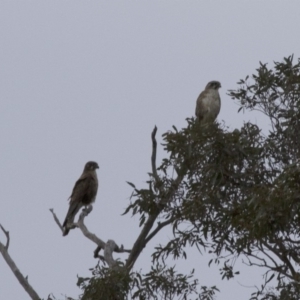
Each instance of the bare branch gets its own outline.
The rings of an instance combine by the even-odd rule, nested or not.
[[[22,274],[10,256],[8,252],[8,245],[9,245],[8,241],[5,247],[0,241],[0,251],[4,259],[18,280],[21,285],[25,290],[27,292],[31,299],[35,300],[39,300],[41,299],[29,283],[27,279]],[[4,228],[0,225],[8,240],[9,240],[9,236],[8,232],[4,230]]]
[[[88,209],[83,209],[79,217],[79,219],[77,223],[77,225],[80,229],[85,237],[86,237],[93,242],[99,247],[102,249],[105,249],[105,242],[99,238],[94,234],[90,232],[87,228],[84,223],[84,218],[89,214],[91,210],[90,205]]]
[[[71,226],[76,228],[77,227],[82,231],[83,235],[96,244],[97,246],[96,250],[94,252],[94,258],[98,258],[102,260],[102,261],[106,261],[110,267],[114,266],[116,263],[116,261],[114,261],[112,256],[112,252],[122,253],[126,252],[129,253],[132,251],[124,248],[122,244],[121,247],[116,246],[118,245],[114,242],[115,241],[109,240],[109,245],[88,230],[84,223],[84,218],[91,212],[93,208],[92,205],[87,206],[89,207],[84,208],[80,214],[79,218],[77,223],[75,223],[71,224]],[[55,221],[63,232],[63,228],[55,213],[53,209],[50,209]],[[99,252],[103,249],[104,251],[104,256],[100,255]],[[112,244],[114,244],[114,247],[112,247]],[[105,259],[107,258],[108,260]]]
[[[103,249],[99,246],[98,245],[94,252],[94,258],[98,258],[105,263],[105,261],[104,256],[100,255],[99,252]]]
[[[113,258],[112,253],[118,248],[119,248],[113,240],[108,240],[105,246],[104,252],[104,256],[105,260],[108,264],[111,267],[115,266],[117,263]]]
[[[63,233],[63,228],[59,220],[54,212],[55,211],[51,208],[52,209],[49,209],[53,216],[55,221]]]
[[[156,125],[153,130],[151,135],[152,143],[152,157],[151,155],[152,172],[153,176],[157,184],[159,183],[160,179],[157,172],[156,163],[157,144],[156,138],[155,138],[157,130],[157,129]]]
[[[6,244],[5,249],[8,250],[9,246],[10,239],[9,232],[5,230],[1,224],[0,225],[0,226],[5,235],[7,239],[7,240]]]
[[[124,247],[122,244],[121,247],[118,247],[113,251],[117,253],[122,253],[127,252],[125,253],[129,253],[132,251],[129,249],[124,249]]]
[[[84,223],[84,218],[88,215],[91,210],[89,206],[87,209],[83,209],[81,213],[77,224],[78,226],[86,237],[98,245],[97,249],[94,252],[94,258],[96,253],[97,253],[97,257],[102,258],[103,258],[102,256],[98,254],[99,253],[101,249],[104,249],[104,258],[107,263],[111,267],[115,266],[116,262],[113,258],[112,253],[115,252],[119,253],[123,253],[125,252],[130,253],[130,250],[127,250],[123,248],[123,244],[120,248],[113,240],[110,240],[106,243],[99,238],[88,230]]]

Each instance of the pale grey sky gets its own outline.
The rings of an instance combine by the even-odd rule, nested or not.
[[[131,247],[139,231],[137,218],[121,215],[128,203],[131,190],[125,181],[132,181],[138,186],[144,185],[150,168],[151,141],[150,135],[155,123],[158,127],[158,138],[173,125],[180,128],[185,125],[185,118],[193,115],[197,96],[209,80],[219,80],[222,84],[221,94],[222,106],[218,119],[234,129],[250,119],[267,129],[268,120],[257,114],[237,114],[237,105],[226,95],[227,90],[237,88],[236,82],[255,71],[260,61],[272,63],[294,53],[296,58],[300,57],[299,28],[300,1],[77,1],[0,0],[0,123],[0,165],[1,199],[0,222],[11,234],[11,242],[9,251],[18,266],[41,297],[46,298],[50,292],[59,297],[64,294],[75,297],[81,292],[76,286],[76,275],[90,275],[88,269],[97,263],[92,256],[95,246],[76,229],[63,239],[48,209],[53,208],[62,221],[68,209],[67,199],[87,160],[96,160],[100,166],[98,173],[100,186],[93,212],[86,220],[87,227],[104,240],[113,239],[127,248]],[[217,285],[221,290],[217,300],[235,299],[246,300],[254,290],[240,285],[252,286],[260,283],[259,272],[244,268],[242,274],[231,282],[221,281],[217,267],[207,268],[209,257],[193,252],[186,262],[177,264],[184,270],[197,269],[201,285]],[[0,256],[0,299],[15,300],[30,299]],[[161,232],[142,254],[136,265],[137,269],[148,267],[153,246],[168,238],[167,232]],[[4,235],[0,233],[1,242],[5,241]],[[160,148],[159,157],[165,156]],[[125,254],[118,257],[125,259]]]

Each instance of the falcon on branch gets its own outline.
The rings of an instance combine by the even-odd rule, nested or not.
[[[206,86],[204,90],[200,94],[197,100],[195,113],[197,118],[201,124],[213,123],[217,117],[220,111],[221,103],[220,96],[218,90],[220,87],[221,89],[221,83],[218,81],[210,81]]]
[[[74,221],[75,216],[82,207],[90,204],[94,202],[96,197],[98,186],[98,181],[96,171],[99,167],[97,163],[92,161],[88,161],[85,166],[82,174],[76,182],[71,195],[69,199],[70,201],[69,205],[69,209],[63,224],[63,236],[65,236],[69,233],[70,227],[69,227]]]

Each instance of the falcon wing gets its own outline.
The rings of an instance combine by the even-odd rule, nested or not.
[[[204,102],[204,100],[207,96],[207,91],[205,90],[201,92],[197,100],[196,104],[196,108],[195,113],[199,120],[200,122],[204,117],[205,115],[208,111],[208,109]]]
[[[94,197],[97,192],[97,186],[98,186],[96,178],[89,173],[90,174],[82,174],[82,175],[77,181],[74,186],[72,193],[69,199],[70,199],[70,206],[72,202],[82,202],[83,205],[87,205],[91,203],[92,202]]]
[[[64,235],[67,235],[69,231],[66,227],[68,223],[73,223],[75,216],[81,208],[82,206],[90,204],[94,199],[96,195],[98,185],[96,179],[90,174],[83,174],[76,182],[71,195],[69,199],[70,199],[70,204],[69,209],[62,227],[65,227]]]

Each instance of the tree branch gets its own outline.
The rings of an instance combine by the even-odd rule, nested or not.
[[[283,262],[285,267],[288,268],[291,273],[292,277],[291,275],[292,278],[297,278],[295,277],[297,273],[289,260],[286,255],[287,250],[283,244],[282,244],[281,240],[276,238],[275,240],[276,244],[279,248],[278,250],[274,247],[272,247],[267,243],[263,241],[263,245],[271,251]],[[283,273],[287,276],[290,276],[285,272]]]
[[[98,247],[94,250],[94,258],[98,258],[104,262],[105,264],[105,261],[104,256],[100,255],[99,252],[100,252],[102,248],[100,246],[96,246]]]
[[[96,244],[103,249],[105,248],[105,242],[99,238],[94,234],[90,232],[87,228],[84,223],[84,218],[91,212],[92,208],[92,206],[89,206],[88,209],[83,209],[81,213],[80,214],[78,221],[76,224],[77,228],[78,226],[82,232],[84,236]]]
[[[84,223],[84,218],[91,212],[93,208],[92,205],[91,205],[86,208],[84,208],[80,214],[79,218],[77,223],[73,223],[72,225],[79,228],[82,232],[84,236],[96,244],[97,246],[96,250],[94,252],[94,257],[103,260],[103,259],[107,262],[110,267],[114,266],[116,263],[112,256],[112,252],[123,253],[125,252],[130,253],[131,250],[125,249],[124,248],[122,244],[120,248],[114,241],[110,240],[106,243],[88,230]],[[55,221],[63,233],[63,228],[53,209],[50,209]],[[100,250],[103,249],[104,251],[104,257],[99,254]]]
[[[158,209],[154,214],[149,215],[147,221],[146,221],[142,230],[136,241],[128,258],[125,266],[128,271],[132,268],[135,262],[142,251],[146,244],[146,239],[154,223],[158,216],[165,206],[168,203],[172,200],[174,195],[183,179],[185,175],[186,171],[185,163],[182,164],[183,167],[179,170],[177,178],[174,180],[169,188],[169,190],[162,193],[160,195],[161,198],[157,205]],[[155,167],[154,175],[156,171],[155,161],[156,155],[156,144],[155,135],[157,130],[156,125],[152,133],[152,146],[153,150],[152,157],[152,168]]]
[[[9,233],[0,225],[2,230],[6,236],[7,240],[6,246],[4,246],[0,241],[0,251],[4,259],[18,280],[21,285],[25,290],[27,292],[31,299],[35,300],[39,300],[41,299],[29,283],[27,278],[24,277],[10,256],[7,250],[8,250],[9,242]]]
[[[113,240],[108,240],[105,246],[104,251],[104,256],[105,260],[108,264],[111,267],[115,266],[117,263],[113,258],[112,254],[115,250],[119,248]]]
[[[7,239],[7,242],[5,248],[7,251],[9,247],[10,239],[9,232],[5,230],[1,224],[0,225],[0,226],[5,235]]]
[[[49,209],[53,216],[55,221],[63,233],[63,228],[59,220],[54,212],[55,211],[51,208],[52,209]]]
[[[176,218],[174,217],[164,222],[158,223],[157,227],[149,234],[145,240],[145,245],[159,232],[162,228],[172,223]]]
[[[153,130],[151,135],[152,143],[152,155],[151,157],[152,173],[157,185],[160,181],[160,179],[157,172],[156,162],[157,144],[156,138],[155,138],[157,130],[157,129],[156,125]]]

